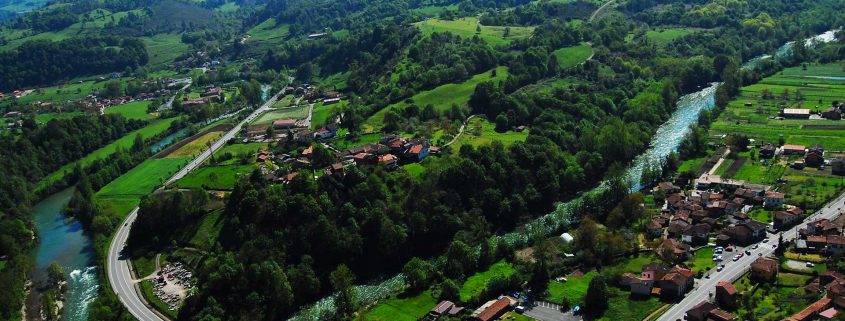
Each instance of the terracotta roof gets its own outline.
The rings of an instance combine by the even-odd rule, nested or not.
[[[758,257],[751,265],[751,270],[758,271],[769,272],[774,271],[777,267],[779,261],[772,259],[764,257]]]
[[[788,144],[782,146],[783,150],[798,150],[803,151],[805,150],[805,146],[801,145],[796,145]]]
[[[733,285],[732,283],[724,281],[717,283],[717,288],[723,288],[725,292],[729,295],[733,295],[737,293],[737,291]]]
[[[711,310],[709,314],[709,316],[715,320],[722,321],[730,321],[735,319],[735,317],[729,313],[717,308],[718,309]]]
[[[417,145],[412,146],[410,150],[410,153],[413,154],[418,154],[422,152],[423,146],[424,145],[419,144],[415,144]]]
[[[835,317],[838,313],[838,311],[834,308],[830,308],[818,314],[822,317],[827,319],[831,319]]]
[[[807,320],[814,314],[819,312],[828,307],[831,302],[831,298],[822,298],[791,317],[785,320],[792,321],[802,321]]]
[[[831,236],[828,236],[826,240],[827,244],[845,245],[845,236],[835,235]]]
[[[500,315],[504,310],[508,308],[510,301],[506,298],[501,298],[488,307],[482,311],[476,316],[479,320],[484,321],[489,321]]]
[[[442,301],[436,306],[429,311],[432,313],[438,314],[443,314],[449,311],[454,305],[454,303],[450,301],[445,300],[443,301]]]

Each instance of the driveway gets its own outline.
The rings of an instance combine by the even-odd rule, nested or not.
[[[560,306],[556,304],[542,301],[537,301],[534,306],[524,312],[524,315],[540,321],[582,321],[583,319],[579,316],[575,316],[570,312],[561,312]]]

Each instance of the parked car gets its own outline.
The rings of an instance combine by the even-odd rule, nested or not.
[[[752,249],[757,249],[759,245],[760,244],[754,244],[752,247]]]
[[[815,267],[815,264],[811,262],[806,262],[806,267],[811,267],[809,268]]]
[[[765,239],[761,242],[766,243],[770,242],[769,241],[769,239]]]
[[[717,272],[721,272],[722,271],[724,266],[722,265],[723,266],[718,266],[717,268]]]
[[[749,250],[745,250],[745,254],[748,255],[752,254],[751,253],[751,251]]]

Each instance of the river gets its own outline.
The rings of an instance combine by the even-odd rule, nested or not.
[[[715,107],[715,93],[719,84],[715,83],[696,92],[679,97],[676,109],[668,120],[657,129],[646,151],[637,156],[625,172],[625,177],[632,191],[638,191],[643,187],[641,180],[643,168],[660,164],[671,152],[676,151],[691,125],[697,123],[700,112]],[[555,210],[526,224],[523,232],[513,232],[493,238],[501,238],[511,245],[522,246],[528,244],[531,235],[538,230],[546,235],[566,228],[571,224],[575,209],[581,205],[586,195],[599,193],[605,189],[604,182],[597,187],[570,201],[557,205]],[[405,282],[404,276],[400,273],[388,279],[373,281],[369,284],[356,286],[356,299],[362,306],[387,297],[403,289]],[[322,299],[291,317],[288,321],[301,321],[320,320],[333,310],[333,295]],[[830,31],[806,40],[808,45],[813,46],[818,43],[829,42],[834,39],[834,31]],[[781,46],[774,55],[780,57],[789,53],[792,46],[791,42]],[[770,58],[768,54],[749,60],[754,62]],[[746,63],[742,68],[750,68],[754,65]]]
[[[73,194],[73,188],[67,188],[44,199],[33,207],[33,221],[39,233],[40,240],[35,259],[35,271],[33,275],[33,280],[36,284],[47,281],[46,269],[49,264],[55,261],[63,268],[68,284],[64,313],[62,319],[68,321],[82,321],[87,320],[89,304],[96,298],[98,289],[97,274],[94,258],[94,253],[90,238],[84,233],[81,225],[78,221],[70,219],[61,213],[62,208],[67,204]]]

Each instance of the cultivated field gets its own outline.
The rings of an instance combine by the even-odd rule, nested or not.
[[[561,48],[554,51],[553,53],[556,57],[558,65],[561,69],[567,69],[575,66],[587,60],[592,54],[592,48],[587,44],[580,44],[582,45]]]
[[[118,214],[122,216],[128,214],[129,211],[140,203],[140,199],[151,192],[180,168],[190,161],[190,157],[184,157],[182,158],[152,158],[148,159],[131,170],[108,184],[98,191],[95,196],[99,203],[112,208]]]
[[[467,144],[476,147],[498,141],[502,142],[506,147],[518,141],[524,141],[528,135],[528,130],[521,132],[509,131],[501,133],[495,131],[495,125],[482,118],[473,118],[467,126],[463,134],[451,146],[453,150],[458,151],[462,145]]]
[[[212,143],[221,137],[225,133],[222,131],[212,131],[206,133],[199,137],[190,141],[190,142],[170,153],[165,156],[167,158],[179,158],[187,156],[192,156],[200,154],[204,150],[208,149],[208,145]]]
[[[270,111],[264,114],[255,120],[252,124],[269,124],[278,119],[303,119],[307,118],[309,109],[308,106],[302,106]]]
[[[155,118],[155,116],[147,113],[147,109],[151,102],[149,101],[135,101],[129,103],[108,108],[104,109],[106,114],[112,114],[114,113],[123,115],[126,119],[132,119],[147,120]]]

